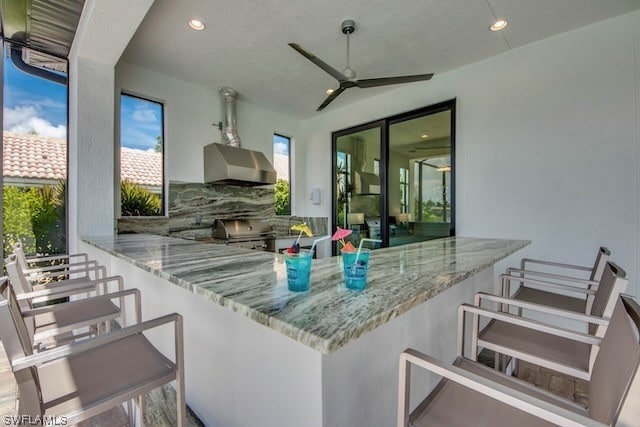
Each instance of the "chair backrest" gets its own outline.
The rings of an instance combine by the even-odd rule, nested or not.
[[[621,293],[625,292],[628,284],[626,277],[626,272],[621,268],[612,262],[607,262],[597,289],[595,293],[590,313],[593,316],[610,318],[612,314],[618,297]],[[589,327],[589,333],[603,338],[606,328],[604,325],[597,325],[591,324]]]
[[[609,260],[611,252],[605,247],[600,247],[590,276],[590,280],[598,282],[601,280],[606,264]]]
[[[10,255],[5,261],[5,265],[12,290],[16,295],[21,295],[32,291],[31,283],[27,280],[22,271],[17,264],[17,260],[15,255]],[[17,306],[21,311],[34,308],[30,299],[21,299],[17,302]],[[25,322],[32,340],[35,332],[35,321],[34,317],[30,317]]]
[[[32,347],[32,338],[28,332],[19,308],[15,294],[9,281],[4,278],[0,278],[6,284],[0,287],[0,337],[9,361],[33,354]],[[20,391],[20,415],[42,415],[43,410],[37,371],[34,367],[13,372]]]
[[[17,241],[19,242],[15,242],[12,246],[18,263],[19,268],[23,271],[27,269],[28,265],[25,254],[24,249],[20,241]]]
[[[17,260],[18,257],[14,254],[10,254],[5,260],[5,265],[9,279],[17,295],[24,293],[28,293],[34,291],[31,283],[26,277]]]
[[[613,314],[605,335],[596,361],[594,365],[589,386],[589,405],[588,412],[590,417],[607,425],[629,426],[636,425],[640,417],[640,375],[639,371],[640,361],[640,307],[631,297],[620,295],[617,300]]]

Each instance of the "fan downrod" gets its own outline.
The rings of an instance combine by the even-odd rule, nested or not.
[[[342,22],[341,27],[343,33],[346,34],[353,34],[355,31],[355,22],[352,20],[346,20]]]

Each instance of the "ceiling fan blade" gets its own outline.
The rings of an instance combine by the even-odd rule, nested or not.
[[[354,83],[361,88],[365,88],[406,83],[428,80],[432,78],[433,74],[426,74],[405,76],[389,77],[382,78],[364,79],[358,80]]]
[[[333,77],[340,82],[346,80],[346,77],[341,73],[317,57],[313,54],[307,51],[297,44],[293,43],[288,43],[292,48],[301,54],[327,73]]]
[[[346,88],[342,87],[340,87],[337,89],[327,97],[323,103],[318,107],[317,111],[321,111],[343,92]]]

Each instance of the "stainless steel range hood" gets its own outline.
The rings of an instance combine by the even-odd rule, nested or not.
[[[359,195],[380,195],[380,180],[379,176],[373,173],[358,171],[354,172],[354,181],[355,193]]]
[[[224,87],[219,90],[222,99],[225,118],[221,126],[223,144],[216,143],[204,146],[204,183],[228,184],[246,186],[275,184],[277,176],[276,171],[263,153],[257,151],[240,148],[241,143],[236,128],[236,106],[237,94],[232,88]]]

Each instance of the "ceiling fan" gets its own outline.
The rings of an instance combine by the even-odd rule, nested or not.
[[[428,74],[413,75],[365,79],[357,79],[355,71],[349,67],[349,37],[355,30],[355,22],[352,20],[344,20],[341,25],[342,31],[346,36],[346,67],[341,73],[314,55],[295,43],[289,43],[290,46],[334,78],[340,83],[339,88],[333,91],[318,108],[317,111],[321,111],[345,90],[352,87],[366,88],[428,80],[434,75],[432,73]]]

